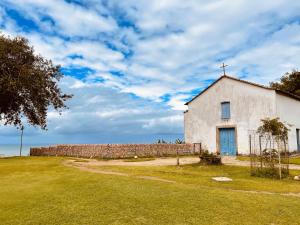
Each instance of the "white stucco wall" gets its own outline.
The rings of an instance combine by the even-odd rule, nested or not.
[[[216,128],[222,126],[232,126],[236,127],[237,135],[237,150],[239,154],[247,154],[249,151],[249,130],[256,130],[261,123],[261,118],[272,117],[276,116],[276,95],[275,91],[266,89],[237,81],[224,77],[216,83],[201,95],[188,104],[188,111],[184,115],[184,123],[185,141],[188,143],[202,143],[210,152],[217,152],[217,135]],[[227,121],[221,120],[221,102],[225,101],[230,101],[231,118]]]
[[[277,115],[280,119],[280,120],[288,123],[292,125],[290,128],[289,137],[289,150],[292,151],[297,150],[297,146],[296,129],[300,129],[300,101],[291,98],[280,94],[276,94],[276,103]]]

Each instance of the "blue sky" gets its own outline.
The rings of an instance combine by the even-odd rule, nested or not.
[[[265,84],[277,79],[286,72],[299,68],[300,56],[300,2],[289,0],[241,1],[221,0],[211,1],[189,0],[185,1],[177,0],[105,0],[61,1],[28,0],[24,1],[10,0],[1,0],[0,5],[0,28],[3,34],[14,36],[20,35],[28,38],[35,51],[61,65],[66,76],[59,85],[65,92],[74,94],[73,99],[68,102],[70,108],[60,115],[49,109],[48,130],[44,131],[29,126],[25,126],[25,142],[29,144],[76,143],[112,143],[153,142],[160,137],[170,140],[183,136],[183,117],[184,103],[208,85],[223,72],[218,68],[223,61],[229,65],[228,74],[248,80]],[[17,143],[19,138],[16,128],[0,126],[0,143]]]

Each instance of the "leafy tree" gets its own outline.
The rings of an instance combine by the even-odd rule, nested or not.
[[[273,88],[281,90],[296,95],[300,97],[300,72],[296,70],[294,70],[290,73],[287,73],[281,77],[280,81],[278,82],[271,82],[270,85]]]
[[[158,139],[157,142],[157,144],[166,144],[167,142],[163,139]]]
[[[262,121],[262,125],[258,128],[257,132],[261,135],[265,137],[263,142],[265,143],[265,148],[261,150],[262,145],[261,139],[259,140],[260,148],[260,154],[257,159],[259,159],[260,163],[260,168],[251,169],[251,174],[257,176],[277,178],[281,178],[288,175],[288,168],[284,167],[280,167],[283,162],[285,164],[289,162],[283,159],[287,159],[288,155],[286,150],[286,146],[288,138],[288,133],[290,125],[280,121],[279,118],[275,118],[271,119],[269,118],[260,120]],[[255,160],[255,153],[250,156]],[[283,143],[285,148],[280,147]]]
[[[285,123],[280,121],[279,118],[275,118],[271,119],[270,118],[266,118],[261,120],[263,124],[257,129],[257,132],[262,135],[271,135],[279,137],[282,140],[287,140],[288,138],[288,132],[289,130],[286,124]],[[292,125],[287,125],[290,126]]]
[[[184,144],[184,141],[179,139],[176,139],[175,142],[175,144]]]
[[[36,126],[40,126],[42,129],[46,129],[46,120],[48,107],[52,107],[60,113],[62,108],[66,108],[65,101],[73,96],[65,94],[64,95],[58,86],[58,82],[63,75],[60,70],[60,66],[53,65],[52,61],[44,58],[40,55],[35,54],[32,46],[29,46],[28,40],[22,37],[11,38],[0,34],[0,121],[4,121],[5,125],[11,124],[21,128],[22,124],[21,119],[24,115],[27,119],[29,124]]]

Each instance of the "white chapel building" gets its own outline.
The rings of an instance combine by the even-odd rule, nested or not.
[[[261,124],[261,119],[279,117],[281,121],[291,124],[289,135],[289,151],[300,151],[300,97],[275,89],[224,75],[217,80],[187,103],[188,109],[184,114],[184,134],[186,143],[201,143],[203,147],[212,152],[226,155],[249,154],[249,131],[257,130]]]

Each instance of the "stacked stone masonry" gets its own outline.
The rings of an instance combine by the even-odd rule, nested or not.
[[[66,156],[73,157],[96,158],[111,159],[126,158],[130,158],[135,156],[142,157],[153,157],[174,156],[178,154],[181,155],[188,155],[195,154],[195,148],[193,144],[96,144],[94,145],[90,144],[85,145],[57,145],[48,147],[30,148],[30,156]]]

